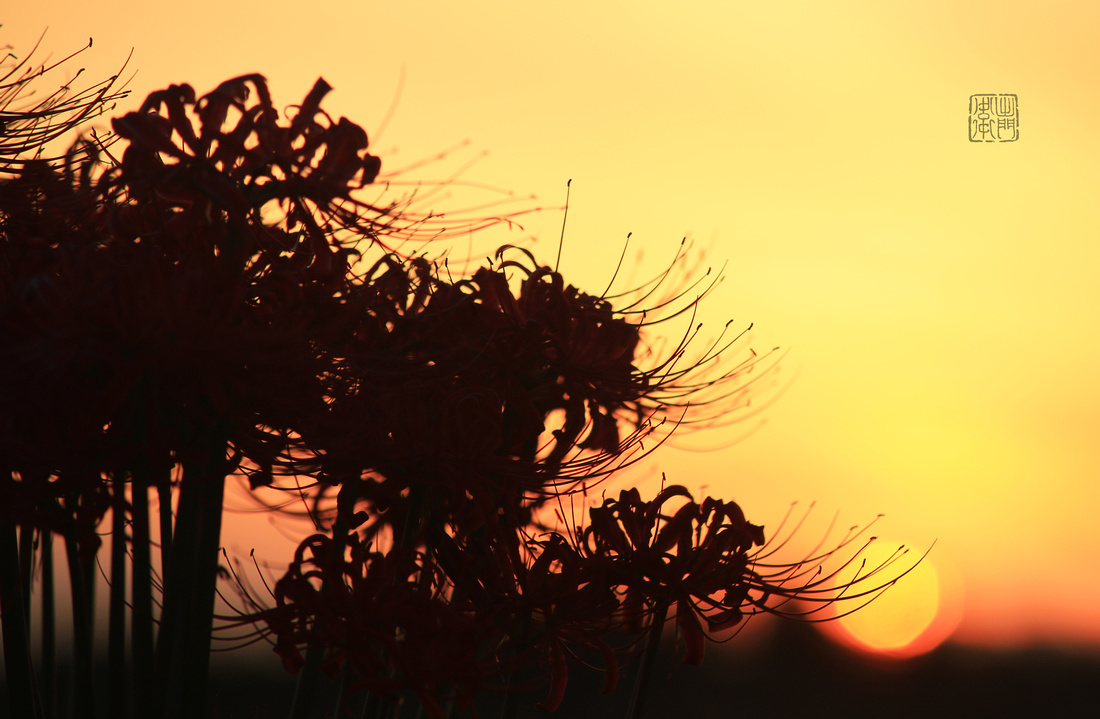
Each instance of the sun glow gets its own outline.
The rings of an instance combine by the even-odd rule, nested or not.
[[[961,599],[952,573],[941,571],[930,554],[886,591],[860,610],[822,625],[826,634],[840,643],[866,653],[895,658],[906,658],[929,652],[948,638],[958,623],[961,613]],[[879,540],[868,547],[865,554],[869,567],[887,561],[897,545]]]

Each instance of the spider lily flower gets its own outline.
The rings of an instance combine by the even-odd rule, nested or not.
[[[609,562],[609,579],[622,595],[623,606],[630,609],[623,619],[636,628],[642,621],[663,623],[669,608],[676,606],[676,622],[687,644],[686,663],[701,663],[704,632],[699,620],[703,620],[709,633],[735,626],[742,618],[740,607],[745,602],[753,575],[749,567],[751,548],[764,544],[763,527],[748,523],[737,504],[708,498],[699,504],[683,486],[669,486],[650,501],[643,501],[636,489],[622,491],[617,499],[609,498],[589,511],[590,519],[577,541],[578,552]],[[665,504],[680,501],[674,511],[665,510]],[[646,620],[638,611],[643,610],[652,617]]]
[[[575,647],[589,647],[603,654],[607,672],[605,692],[613,690],[618,676],[617,658],[602,638],[614,628],[618,601],[593,562],[585,562],[561,537],[536,542],[528,564],[513,565],[505,548],[469,545],[446,535],[433,555],[395,547],[386,552],[373,551],[359,536],[350,534],[346,549],[326,535],[315,535],[302,542],[291,565],[270,591],[274,606],[264,606],[239,579],[238,592],[246,604],[233,615],[220,617],[219,631],[225,633],[247,624],[255,625],[254,638],[267,638],[290,672],[304,667],[303,648],[325,647],[328,658],[325,665],[330,674],[346,662],[357,677],[351,691],[363,689],[391,699],[412,692],[430,716],[441,717],[439,704],[452,699],[466,706],[480,693],[518,691],[518,672],[534,668],[552,687],[543,708],[554,709],[562,698],[567,677],[564,653]]]
[[[453,509],[473,501],[520,511],[515,526],[525,525],[530,513],[563,490],[597,480],[641,458],[648,451],[641,444],[665,421],[666,403],[673,393],[686,404],[697,394],[701,405],[717,400],[706,393],[718,386],[739,382],[741,369],[708,382],[681,384],[685,341],[658,367],[640,370],[641,327],[614,309],[610,302],[565,284],[560,274],[538,265],[527,251],[505,246],[497,254],[497,262],[455,282],[444,280],[428,260],[386,256],[348,290],[349,303],[363,312],[351,341],[333,349],[341,364],[331,375],[331,413],[324,428],[316,431],[322,482],[317,491],[344,485],[345,505],[361,502],[383,508],[401,503],[412,485],[430,486],[433,501],[445,501]],[[740,397],[747,388],[732,390]]]
[[[737,504],[708,497],[699,503],[681,486],[668,486],[650,501],[643,501],[636,489],[626,490],[590,510],[589,524],[577,531],[576,550],[588,559],[608,562],[608,579],[621,596],[625,624],[637,628],[641,622],[663,624],[667,611],[675,606],[675,623],[686,644],[685,663],[701,664],[706,637],[734,628],[747,616],[763,612],[796,619],[808,618],[834,602],[868,602],[904,575],[885,572],[901,554],[878,566],[864,569],[845,581],[840,579],[846,568],[860,563],[861,549],[827,572],[825,566],[838,564],[847,549],[868,529],[854,530],[827,551],[817,551],[796,561],[776,563],[771,559],[779,549],[766,543],[763,527],[749,523]],[[797,527],[778,546],[789,542]]]
[[[198,428],[218,428],[260,467],[270,467],[288,443],[286,429],[323,406],[324,359],[316,345],[346,329],[350,316],[342,296],[350,251],[329,243],[325,231],[341,210],[332,204],[377,175],[379,160],[365,152],[366,136],[347,122],[327,123],[318,105],[327,88],[321,80],[291,122],[279,121],[261,76],[248,76],[227,82],[202,99],[185,85],[152,94],[141,110],[114,121],[118,135],[128,143],[120,164],[105,167],[98,157],[73,157],[63,170],[35,164],[0,191],[5,248],[0,313],[5,382],[14,382],[4,401],[50,414],[49,421],[4,419],[13,427],[60,426],[82,460],[108,453],[98,461],[117,468],[153,447],[188,452]],[[286,203],[302,230],[269,224],[261,211],[270,200]],[[56,462],[60,446],[37,439],[12,439],[24,446],[42,448]],[[321,216],[320,223],[306,218],[307,206]],[[35,395],[36,402],[15,401],[27,392]],[[85,444],[105,444],[96,456]],[[227,120],[231,109],[238,113],[235,125]],[[259,99],[248,104],[249,87]]]
[[[606,315],[606,331],[599,333],[602,319],[584,319],[594,311],[572,287],[566,293],[559,279],[544,283],[540,275],[527,284],[532,289],[514,298],[501,270],[483,269],[467,280],[452,284],[431,276],[431,267],[422,262],[405,267],[397,257],[389,257],[383,270],[368,273],[372,281],[352,288],[350,297],[364,312],[353,341],[336,350],[344,365],[334,373],[330,425],[317,433],[323,450],[322,469],[330,484],[356,483],[365,471],[375,478],[373,485],[352,490],[361,498],[388,507],[413,484],[435,487],[434,496],[460,506],[471,496],[505,506],[518,506],[526,496],[561,478],[565,456],[577,445],[610,461],[628,449],[618,438],[614,406],[600,396],[604,385],[628,379],[634,330],[624,323],[613,323],[609,309],[595,308]],[[554,432],[548,446],[540,446],[548,414],[565,412],[564,427]],[[555,305],[528,295],[544,293],[543,284],[561,301]],[[586,333],[583,347],[572,330],[573,324]]]
[[[302,542],[288,570],[272,587],[273,607],[265,608],[245,593],[241,594],[252,611],[240,611],[236,617],[223,617],[222,631],[248,623],[259,624],[258,636],[274,637],[274,648],[289,671],[299,671],[305,663],[300,649],[317,645],[327,649],[326,672],[334,673],[347,663],[357,677],[350,691],[366,690],[393,700],[408,692],[416,696],[429,717],[445,719],[441,705],[452,699],[464,707],[501,672],[491,653],[502,635],[497,621],[490,614],[450,600],[441,593],[442,576],[427,556],[397,548],[386,553],[373,551],[353,534],[348,536],[347,552],[326,535],[313,535]]]

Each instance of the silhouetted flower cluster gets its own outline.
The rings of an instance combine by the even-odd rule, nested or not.
[[[638,571],[681,553],[682,564],[693,538],[680,536],[666,547],[667,527],[651,557],[641,557],[613,537],[613,517],[634,525],[624,511],[648,512],[650,530],[672,492],[643,505],[635,492],[594,512],[584,535],[563,535],[543,524],[542,509],[643,454],[642,440],[653,433],[667,410],[664,395],[688,395],[743,380],[744,367],[691,387],[682,382],[687,373],[674,366],[686,349],[678,346],[672,358],[645,369],[637,367],[642,328],[615,311],[608,300],[579,291],[524,251],[503,247],[494,263],[459,281],[446,280],[423,257],[405,261],[391,253],[360,276],[347,294],[363,314],[330,373],[329,413],[301,434],[316,466],[312,503],[319,516],[330,487],[335,491],[336,519],[327,526],[336,541],[306,540],[288,574],[275,585],[275,608],[245,614],[266,623],[287,666],[301,665],[300,646],[320,642],[350,662],[367,687],[384,693],[400,685],[435,703],[450,690],[464,699],[523,666],[546,662],[554,669],[554,707],[560,699],[564,645],[575,642],[602,652],[612,670],[617,661],[604,639],[608,633],[647,627],[654,612],[680,602],[687,577],[667,577],[666,594],[646,595],[654,580],[636,583]],[[734,592],[747,577],[745,553],[761,531],[747,524],[737,507],[706,500],[701,510],[713,527],[695,538],[710,565],[688,573],[692,582],[711,577],[698,602],[727,586]],[[436,677],[429,691],[395,654],[416,628],[386,624],[399,616],[372,609],[378,602],[420,607],[439,624],[435,635],[463,637],[457,644],[478,655],[447,663],[464,677]],[[358,630],[372,616],[384,624],[368,629],[386,639],[384,651]],[[740,599],[718,624],[730,625]],[[308,461],[296,463],[297,482]],[[509,281],[509,269],[521,276],[518,284]]]
[[[150,97],[142,108],[115,121],[115,130],[128,144],[117,166],[86,156],[74,167],[32,163],[0,193],[4,236],[1,383],[4,423],[1,448],[9,464],[24,477],[58,476],[62,481],[79,474],[95,483],[100,474],[222,451],[216,444],[229,442],[235,463],[243,455],[266,467],[288,444],[282,433],[323,404],[323,362],[314,345],[348,325],[341,293],[349,252],[330,245],[318,217],[354,183],[369,182],[377,172],[378,159],[363,153],[366,137],[347,122],[324,126],[317,121],[316,90],[289,128],[278,125],[261,77],[228,81],[200,102],[196,128],[184,108],[197,104],[191,89],[178,85]],[[283,227],[263,221],[262,210],[269,201],[284,203],[295,220]],[[317,154],[327,158],[313,173],[303,171]],[[257,90],[261,102],[246,106],[249,84]],[[225,123],[231,109],[241,113],[235,125]],[[293,174],[280,180],[278,169]]]
[[[227,81],[201,98],[188,85],[172,85],[112,122],[122,155],[90,136],[62,158],[12,161],[51,135],[30,122],[6,144],[0,194],[0,527],[27,554],[32,534],[61,537],[89,563],[100,547],[99,524],[113,510],[113,588],[125,585],[124,562],[133,562],[132,635],[138,714],[167,716],[196,709],[208,652],[224,479],[237,473],[254,489],[293,489],[306,503],[317,526],[265,598],[237,579],[243,605],[221,627],[256,626],[291,672],[310,671],[309,653],[323,652],[323,669],[350,671],[356,687],[388,700],[413,695],[432,719],[444,718],[449,701],[467,707],[481,691],[509,692],[536,680],[548,685],[547,710],[561,703],[571,654],[601,656],[609,692],[618,682],[620,657],[652,644],[669,618],[685,641],[685,662],[701,662],[706,638],[797,598],[829,604],[849,592],[821,568],[829,553],[771,567],[763,529],[747,521],[739,506],[669,486],[647,501],[633,488],[573,515],[600,481],[645,456],[700,406],[709,420],[743,404],[760,357],[729,367],[719,357],[735,340],[719,339],[693,355],[698,325],[662,354],[649,344],[646,329],[663,318],[692,312],[710,287],[676,285],[681,253],[666,273],[623,296],[585,294],[522,248],[504,246],[485,266],[455,279],[449,266],[402,248],[432,236],[427,217],[358,199],[382,168],[359,125],[329,117],[319,106],[330,88],[323,80],[284,119],[273,105],[263,76],[251,75]],[[160,491],[163,602],[154,649],[148,490]],[[108,97],[109,84],[66,105],[48,102],[33,112],[84,112]],[[111,593],[112,612],[124,613],[121,590]],[[112,623],[114,653],[125,633]]]

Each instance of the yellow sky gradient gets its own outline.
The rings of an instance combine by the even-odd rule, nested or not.
[[[151,90],[186,80],[203,93],[230,76],[257,71],[268,76],[277,104],[294,104],[321,75],[336,88],[325,107],[376,132],[396,98],[393,116],[373,141],[386,167],[401,167],[468,139],[470,147],[406,177],[437,179],[488,149],[464,177],[560,206],[570,177],[572,193],[561,268],[569,282],[602,291],[628,232],[645,255],[643,274],[659,271],[685,235],[708,247],[713,265],[727,263],[725,281],[705,307],[708,325],[755,322],[754,348],[787,348],[778,382],[787,387],[750,438],[712,453],[663,450],[647,466],[681,483],[741,502],[751,520],[774,526],[792,500],[816,501],[822,524],[839,509],[843,527],[887,514],[876,528],[884,536],[922,549],[937,540],[933,556],[962,577],[966,601],[956,640],[995,646],[1040,641],[1100,644],[1100,544],[1093,527],[1100,504],[1100,403],[1098,311],[1100,307],[1100,97],[1096,93],[1100,4],[1092,2],[683,2],[556,2],[197,2],[173,6],[122,0],[82,3],[49,0],[4,11],[2,40],[24,53],[47,25],[44,49],[62,56],[94,37],[94,49],[80,58],[93,78],[114,72],[134,47],[131,109]],[[967,100],[973,93],[1016,93],[1020,104],[1020,141],[971,144],[967,137]],[[533,238],[541,260],[552,263],[562,223],[560,211],[525,217],[523,231],[499,241]],[[746,429],[744,425],[684,439],[686,444],[723,444]],[[246,553],[254,536],[238,533],[226,541]]]

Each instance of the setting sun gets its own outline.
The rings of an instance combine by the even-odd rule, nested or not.
[[[949,573],[941,572],[933,556],[934,552],[925,557],[894,585],[860,610],[823,625],[827,634],[836,641],[861,651],[896,658],[916,656],[932,650],[949,636],[957,623],[961,599]],[[879,540],[870,545],[863,554],[869,567],[887,563],[897,550],[897,545]],[[898,572],[904,571],[909,566],[895,562],[891,567],[899,567]]]

